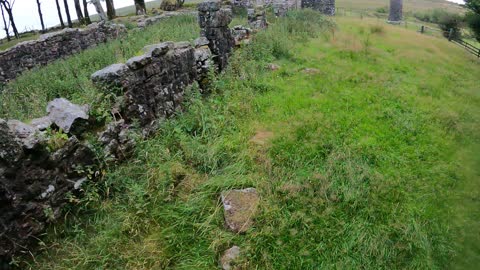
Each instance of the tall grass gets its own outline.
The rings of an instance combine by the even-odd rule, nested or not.
[[[130,30],[128,34],[120,39],[103,44],[62,60],[57,61],[47,66],[34,69],[23,74],[7,85],[0,95],[0,117],[25,120],[44,115],[47,102],[57,97],[62,97],[70,99],[74,102],[91,104],[102,100],[101,93],[91,84],[90,77],[94,72],[114,63],[124,62],[128,59],[141,53],[144,46],[170,40],[175,41],[190,41],[199,36],[199,27],[195,16],[189,15],[173,17],[142,30]]]

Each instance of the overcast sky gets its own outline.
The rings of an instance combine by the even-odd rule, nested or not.
[[[27,30],[40,29],[41,25],[36,4],[36,0],[16,0],[13,8],[15,21],[17,28],[20,32]],[[60,24],[56,7],[55,0],[40,0],[45,26],[50,27],[55,26]],[[115,7],[118,8],[133,5],[135,0],[114,0]],[[72,21],[77,18],[74,6],[74,0],[67,0]],[[63,4],[63,0],[58,0],[61,6],[63,19],[66,25],[66,17]],[[96,14],[94,6],[90,4],[88,5],[89,15]],[[0,39],[6,36],[3,30],[3,22],[1,21]],[[101,2],[105,10],[106,11],[105,3]],[[83,3],[82,5],[82,11],[83,9]]]
[[[17,29],[21,32],[34,29],[40,29],[41,26],[36,4],[36,0],[16,0],[13,10]],[[45,24],[47,28],[52,26],[59,25],[59,21],[56,8],[55,0],[40,0]],[[115,6],[117,8],[133,5],[134,0],[114,0]],[[70,12],[72,19],[76,19],[76,15],[74,7],[73,0],[68,0]],[[63,0],[59,0],[62,10],[63,18],[66,24],[66,17],[63,5]],[[96,14],[94,6],[90,4],[88,9],[90,14]],[[0,38],[6,37],[4,31],[0,31]],[[457,3],[463,3],[463,0],[448,0]],[[3,23],[0,28],[3,30]]]

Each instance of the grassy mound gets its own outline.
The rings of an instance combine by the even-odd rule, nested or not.
[[[203,98],[191,91],[186,111],[165,122],[157,136],[140,144],[134,160],[105,172],[104,180],[86,187],[86,196],[65,214],[65,224],[53,226],[41,251],[30,261],[19,262],[24,268],[47,269],[215,269],[222,252],[233,245],[241,246],[242,258],[238,263],[246,269],[447,269],[475,266],[479,259],[479,192],[480,106],[477,79],[480,75],[477,62],[462,50],[444,40],[418,34],[408,30],[365,20],[339,18],[337,29],[313,12],[291,13],[286,19],[273,21],[268,30],[259,33],[251,44],[236,51],[227,72],[217,79],[211,96]],[[254,226],[244,235],[232,234],[224,229],[220,193],[230,188],[256,187],[261,199]],[[281,67],[273,72],[266,67],[271,61]]]

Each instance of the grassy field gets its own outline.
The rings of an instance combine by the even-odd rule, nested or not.
[[[163,124],[157,136],[139,144],[135,157],[126,164],[107,170],[103,179],[86,187],[86,195],[65,213],[65,222],[51,227],[41,248],[31,259],[18,258],[17,263],[27,269],[216,269],[221,252],[235,244],[242,248],[241,269],[472,269],[480,263],[480,182],[480,125],[479,61],[445,40],[374,20],[343,17],[336,18],[336,29],[316,14],[300,12],[286,19],[273,21],[268,30],[258,34],[250,45],[236,51],[227,72],[216,79],[211,94],[205,98],[190,90],[186,110]],[[44,100],[49,96],[66,94],[78,101],[87,100],[78,89],[89,87],[87,75],[102,65],[117,61],[121,45],[116,42],[21,77],[13,87],[33,91]],[[243,236],[224,230],[222,207],[218,198],[221,191],[243,187],[256,187],[261,197],[260,213],[255,217],[255,225]],[[196,27],[193,20],[181,19],[184,33],[154,32],[152,39],[162,39],[169,33],[171,38],[188,39]],[[25,98],[1,113],[28,117],[36,114]],[[135,35],[125,41],[132,45],[127,55],[134,55],[142,46]],[[265,67],[272,62],[280,66],[280,70],[272,71]],[[99,63],[93,64],[89,60],[107,54]],[[80,78],[69,75],[72,64]]]
[[[451,12],[463,12],[463,8],[456,4],[445,0],[404,0],[404,12],[422,11],[436,9],[440,9],[447,10]],[[336,6],[340,8],[352,9],[359,10],[370,10],[385,7],[388,11],[389,1],[381,0],[336,0]]]

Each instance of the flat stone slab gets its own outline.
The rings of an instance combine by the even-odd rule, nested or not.
[[[89,109],[87,105],[81,106],[72,103],[68,100],[63,98],[58,98],[49,102],[47,106],[47,110],[48,116],[54,124],[60,128],[66,133],[71,133],[75,135],[81,133],[88,122],[89,117],[88,114]]]
[[[224,208],[224,212],[225,224],[228,229],[234,232],[239,233],[243,233],[247,231],[253,224],[253,218],[257,211],[258,206],[259,202],[259,197],[255,188],[247,188],[240,190],[233,190],[222,192],[221,197]]]

